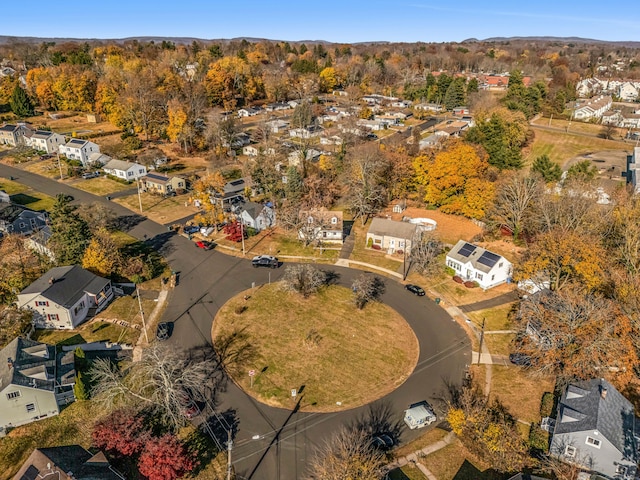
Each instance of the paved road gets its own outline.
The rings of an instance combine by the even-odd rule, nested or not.
[[[172,292],[162,319],[175,322],[175,329],[169,344],[181,349],[200,347],[210,348],[212,320],[217,310],[232,296],[253,286],[277,280],[284,270],[253,269],[247,260],[195,248],[191,241],[150,220],[143,219],[130,228],[128,233],[155,246],[179,275],[179,284]],[[305,468],[318,446],[339,427],[366,413],[366,407],[330,414],[295,412],[266,406],[255,401],[229,381],[226,391],[221,394],[217,412],[231,412],[238,422],[233,451],[233,464],[239,479],[295,480],[304,476]],[[420,343],[420,356],[415,370],[402,386],[382,399],[401,418],[403,410],[411,403],[427,399],[436,402],[446,397],[447,384],[460,382],[466,365],[471,362],[469,341],[464,332],[443,309],[425,298],[411,295],[393,280],[383,279],[387,285],[382,300],[400,313],[410,323]],[[46,194],[66,193],[73,195],[78,202],[99,202],[110,206],[119,215],[136,218],[132,212],[114,203],[58,182],[8,166],[0,164],[0,177],[13,176],[18,181]],[[338,267],[326,267],[338,273],[340,283],[350,285],[353,278],[362,272]],[[410,440],[422,432],[406,430],[402,435],[403,442]]]
[[[470,304],[462,305],[458,307],[461,311],[467,313],[496,307],[517,301],[519,298],[517,291],[511,291],[489,299],[476,302]]]

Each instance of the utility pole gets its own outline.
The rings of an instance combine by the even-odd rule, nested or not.
[[[149,343],[148,335],[147,330],[146,323],[142,306],[139,289],[137,283],[136,286],[136,292],[138,300],[139,305],[139,309],[142,320],[145,337],[147,343]]]
[[[483,317],[482,325],[481,328],[481,332],[479,348],[478,361],[478,365],[480,365],[481,361],[482,349],[484,337],[485,319],[485,317]]]
[[[243,223],[241,217],[239,222],[241,227],[241,235],[242,245],[242,249],[243,257],[245,254],[245,249],[244,232],[244,228]]]
[[[60,179],[63,180],[63,176],[61,164],[59,153],[56,153],[57,157],[58,164],[60,173]]]
[[[231,437],[231,429],[227,430],[228,436],[227,449],[228,453],[227,470],[227,480],[231,480],[232,464],[231,456],[233,443]]]
[[[137,185],[137,191],[138,195],[140,212],[142,213],[143,211],[142,203],[141,199],[140,186],[139,178],[137,181],[136,179]]]

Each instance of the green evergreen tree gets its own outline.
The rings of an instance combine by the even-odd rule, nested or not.
[[[296,166],[292,166],[287,169],[287,182],[285,188],[286,197],[289,201],[294,202],[299,201],[302,196],[304,186],[302,177]]]
[[[457,107],[464,105],[466,100],[465,85],[465,80],[462,78],[457,78],[450,84],[446,92],[444,100],[444,105],[447,110],[451,110]]]
[[[50,240],[57,264],[60,265],[71,265],[81,263],[84,252],[91,237],[91,233],[88,225],[84,219],[76,212],[76,207],[70,205],[69,200],[65,195],[59,193],[50,215],[50,225],[51,235]]]
[[[10,101],[10,107],[12,112],[19,117],[26,117],[34,115],[34,108],[32,103],[24,89],[21,88],[19,84],[15,85]]]
[[[479,90],[479,86],[477,78],[471,78],[468,83],[467,86],[467,95],[478,92]]]
[[[573,165],[568,169],[566,177],[567,181],[574,181],[583,182],[587,183],[592,181],[596,178],[598,171],[597,167],[592,164],[590,160],[584,160]]]
[[[482,145],[489,155],[489,163],[501,170],[508,169],[518,169],[522,168],[522,157],[521,150],[522,144],[514,140],[511,130],[511,124],[499,115],[494,113],[488,121],[481,122],[467,131],[465,138],[469,142]]]
[[[556,163],[551,161],[547,155],[543,155],[536,158],[533,163],[531,168],[532,172],[539,174],[543,178],[546,183],[555,182],[559,181],[562,175],[562,170],[560,166]]]
[[[73,389],[76,400],[87,400],[88,396],[82,373],[78,372],[76,376],[74,387]]]

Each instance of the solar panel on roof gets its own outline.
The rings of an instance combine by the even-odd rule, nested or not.
[[[497,263],[500,258],[500,256],[491,252],[487,251],[486,251],[479,257],[478,262],[491,268]]]
[[[84,142],[84,140],[74,139],[69,142],[72,144],[83,144]]]
[[[467,243],[465,243],[460,249],[458,252],[461,256],[469,257],[477,247],[471,244]]]

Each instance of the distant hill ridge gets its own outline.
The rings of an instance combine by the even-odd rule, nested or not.
[[[228,39],[207,39],[192,37],[148,36],[140,36],[121,38],[85,38],[12,36],[0,35],[0,45],[5,45],[13,42],[38,44],[44,42],[64,43],[69,42],[114,43],[122,43],[135,40],[146,42],[152,41],[157,42],[168,41],[178,44],[189,44],[194,41],[201,42],[218,42],[223,43],[246,40],[253,43],[263,41],[283,41],[276,39],[269,39],[249,37],[239,37]],[[460,42],[452,41],[443,43],[472,43],[533,42],[547,42],[592,44],[633,47],[631,48],[640,48],[640,41],[613,41],[574,37],[534,36],[528,37],[492,37],[481,40],[474,38],[466,39]],[[341,44],[345,42],[335,42],[323,40],[306,40],[290,40],[291,43],[320,44],[332,45]],[[350,42],[354,45],[404,43],[431,43],[427,41],[413,42],[392,42],[384,40],[374,41]]]

